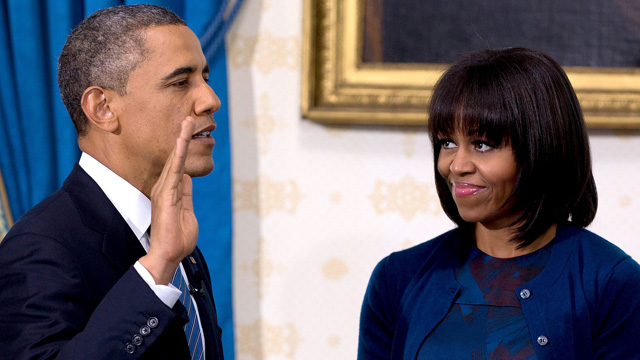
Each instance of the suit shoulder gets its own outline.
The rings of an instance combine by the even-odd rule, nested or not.
[[[69,233],[69,225],[80,222],[76,215],[78,212],[73,202],[67,192],[61,188],[43,200],[21,216],[19,220],[14,224],[5,237],[2,243],[9,240],[14,237],[28,233],[48,237],[59,237],[59,234]]]

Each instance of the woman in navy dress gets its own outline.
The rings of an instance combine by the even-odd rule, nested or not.
[[[640,359],[640,266],[619,248],[584,228],[593,221],[597,206],[597,192],[592,172],[588,135],[577,97],[564,71],[551,57],[522,47],[503,50],[476,52],[463,57],[446,71],[435,87],[429,110],[429,132],[433,148],[436,186],[444,212],[457,224],[457,228],[415,247],[389,255],[379,263],[372,274],[362,307],[358,359]]]

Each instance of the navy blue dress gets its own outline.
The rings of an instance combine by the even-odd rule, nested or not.
[[[517,294],[516,289],[536,277],[545,266],[551,252],[551,243],[543,248],[527,255],[507,259],[493,258],[473,246],[466,261],[456,272],[456,278],[461,286],[461,290],[448,314],[427,337],[418,354],[418,359],[469,359],[473,360],[492,359],[535,360],[536,356],[534,347]]]

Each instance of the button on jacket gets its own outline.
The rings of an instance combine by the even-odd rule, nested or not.
[[[636,339],[640,331],[640,266],[619,248],[585,229],[559,225],[548,263],[537,277],[517,289],[514,295],[519,299],[538,359],[640,359],[640,342]],[[460,231],[456,229],[410,249],[394,253],[382,260],[373,271],[362,307],[359,338],[358,359],[415,359],[423,341],[447,314],[461,288],[455,278],[456,267],[464,253],[461,249],[469,245],[461,239]]]

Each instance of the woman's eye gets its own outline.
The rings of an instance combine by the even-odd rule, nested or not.
[[[477,150],[481,152],[485,152],[494,148],[490,145],[485,142],[480,141],[475,144],[476,150]]]
[[[441,140],[440,141],[441,147],[444,149],[448,149],[455,148],[457,145],[452,141],[448,139],[443,139]]]

